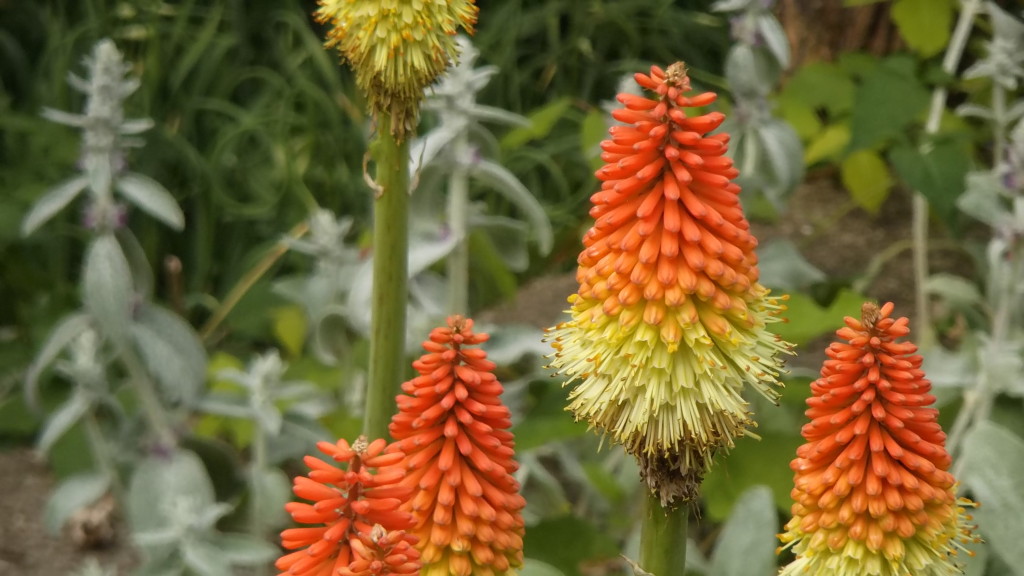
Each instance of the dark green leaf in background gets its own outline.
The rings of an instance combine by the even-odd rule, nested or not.
[[[904,145],[894,147],[889,154],[889,159],[899,176],[912,188],[923,194],[928,200],[933,209],[947,222],[951,222],[956,214],[956,202],[965,187],[965,179],[970,167],[969,155],[963,144],[955,139],[944,138],[924,143],[916,148]]]
[[[853,151],[874,147],[902,134],[911,125],[918,121],[929,103],[929,93],[925,86],[915,77],[914,61],[906,57],[894,56],[888,58],[867,72],[856,90],[851,121],[852,132],[849,150]]]

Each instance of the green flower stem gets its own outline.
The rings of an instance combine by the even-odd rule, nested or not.
[[[931,347],[935,339],[931,324],[928,297],[925,287],[929,275],[928,254],[928,224],[929,209],[927,200],[918,190],[913,197],[912,212],[913,268],[914,275],[916,304],[915,317],[917,340],[921,349],[926,350]],[[964,51],[973,23],[974,18],[981,8],[981,0],[967,0],[963,4],[959,17],[942,62],[942,68],[948,74],[954,74]],[[933,135],[938,132],[947,98],[947,90],[945,86],[938,86],[933,90],[931,103],[925,127],[926,134]]]
[[[688,508],[683,506],[670,511],[662,507],[658,496],[647,491],[641,537],[639,566],[645,571],[655,576],[682,576],[685,572],[687,541]]]
[[[409,186],[408,163],[408,136],[399,143],[388,128],[391,124],[390,114],[381,113],[377,119],[378,135],[371,147],[371,152],[376,162],[376,183],[378,187],[374,213],[373,248],[374,252],[369,381],[366,397],[363,431],[370,439],[387,438],[388,424],[395,409],[394,399],[404,373],[404,348],[407,296],[408,252],[408,203]]]
[[[451,176],[449,183],[448,212],[448,224],[450,232],[457,242],[447,259],[448,291],[449,295],[448,310],[450,314],[469,315],[469,244],[468,240],[469,200],[469,176],[464,161],[468,154],[468,134],[463,130],[453,141],[453,154],[458,163]]]
[[[90,408],[86,413],[83,419],[84,425],[92,452],[97,466],[110,479],[112,492],[116,500],[124,502],[124,492],[117,471],[117,467],[109,445],[103,434],[94,409]]]
[[[267,537],[263,519],[264,514],[262,497],[263,493],[259,486],[261,476],[267,468],[267,446],[268,432],[261,423],[260,419],[256,417],[257,432],[253,440],[252,449],[252,459],[250,471],[250,496],[251,532],[254,537],[262,540]],[[254,576],[263,576],[268,573],[268,565],[262,564],[254,567],[253,572]]]

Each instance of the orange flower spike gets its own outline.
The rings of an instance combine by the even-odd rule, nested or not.
[[[368,559],[365,554],[361,555],[353,544],[368,537],[376,525],[396,535],[413,526],[413,515],[399,509],[401,504],[409,499],[413,491],[402,483],[405,475],[404,453],[393,449],[384,452],[388,445],[382,438],[369,444],[363,436],[350,446],[343,438],[335,444],[320,442],[317,447],[335,463],[348,465],[343,469],[315,457],[307,456],[304,461],[311,470],[308,477],[297,476],[292,489],[297,496],[314,503],[290,502],[285,507],[295,521],[304,524],[324,524],[320,526],[286,529],[281,534],[283,548],[295,551],[282,556],[275,564],[282,576],[335,576],[341,571],[348,570],[353,563]],[[380,576],[416,573],[415,572],[379,572]],[[409,543],[416,539],[409,535]]]
[[[739,174],[726,154],[728,135],[707,135],[725,120],[718,111],[694,116],[685,109],[710,105],[717,97],[712,93],[685,95],[691,88],[684,64],[677,63],[664,70],[653,66],[649,75],[636,74],[637,84],[654,93],[651,97],[623,94],[617,98],[625,107],[612,113],[623,124],[609,129],[610,138],[601,144],[605,166],[596,172],[602,188],[591,197],[594,225],[584,236],[577,274],[580,290],[570,298],[572,319],[549,330],[549,339],[556,350],[551,365],[573,385],[569,410],[637,456],[646,481],[666,505],[677,499],[691,501],[716,451],[729,448],[753,423],[741,390],[749,384],[774,402],[781,361],[777,357],[790,347],[765,328],[784,307],[758,283],[756,244],[739,204],[739,187],[730,181]]]
[[[909,333],[907,318],[892,318],[893,305],[888,303],[881,307],[866,302],[860,320],[846,317],[846,326],[836,332],[843,341],[830,344],[820,378],[811,384],[812,396],[807,400],[809,421],[801,431],[807,443],[801,446],[790,466],[794,470],[793,515],[780,539],[797,557],[780,575],[829,574],[840,576],[954,576],[962,573],[954,558],[968,543],[979,542],[964,508],[976,506],[972,501],[956,497],[956,481],[948,471],[951,463],[928,382],[920,368],[922,360],[911,342],[894,342]]]
[[[400,530],[388,532],[379,524],[375,524],[369,534],[361,533],[351,543],[356,559],[352,561],[348,567],[338,570],[337,576],[410,576],[419,574],[421,566],[419,561],[420,553],[415,547],[417,537]]]
[[[514,574],[513,568],[521,566],[524,523],[520,513],[525,504],[513,474],[517,470],[509,409],[499,399],[503,388],[492,372],[495,367],[483,350],[471,347],[487,341],[488,335],[473,332],[473,321],[456,316],[448,319],[447,326],[433,330],[423,346],[427,353],[412,364],[420,375],[402,385],[403,394],[397,397],[399,412],[393,417],[389,432],[396,441],[391,448],[409,455],[404,461],[408,473],[401,484],[416,493],[401,509],[411,511],[417,522],[409,532],[418,537],[424,576],[502,576]]]

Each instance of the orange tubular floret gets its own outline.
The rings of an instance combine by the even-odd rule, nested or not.
[[[408,532],[418,537],[424,571],[435,570],[448,574],[503,574],[511,567],[521,566],[523,522],[521,512],[525,502],[518,492],[519,486],[512,475],[519,467],[513,459],[514,445],[509,411],[499,399],[503,388],[491,371],[495,368],[482,350],[466,347],[486,342],[488,335],[473,332],[473,321],[456,316],[448,319],[447,326],[432,331],[429,342],[439,344],[413,364],[421,375],[402,386],[406,395],[398,397],[399,411],[392,419],[390,433],[417,469],[406,478],[404,484],[417,493],[402,509],[413,513],[416,525]],[[635,213],[635,206],[614,207],[604,218],[618,219],[620,209]],[[434,377],[443,373],[453,380],[441,392]],[[505,520],[495,524],[497,517]]]

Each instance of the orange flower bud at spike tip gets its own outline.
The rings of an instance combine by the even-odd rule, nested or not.
[[[846,318],[846,327],[836,332],[843,342],[831,343],[819,379],[812,383],[807,413],[812,421],[801,429],[807,443],[800,447],[790,467],[794,470],[793,515],[780,539],[797,557],[780,575],[828,574],[839,576],[954,576],[962,573],[954,558],[968,543],[979,542],[965,508],[976,506],[973,502],[956,496],[956,481],[949,472],[951,461],[930,392],[930,384],[921,369],[922,360],[912,343],[894,341],[909,333],[907,318],[892,319],[893,304],[864,304],[861,319]]]
[[[314,504],[291,502],[285,508],[297,522],[319,526],[286,529],[281,533],[282,547],[294,551],[279,558],[275,565],[281,572],[280,576],[321,576],[327,574],[370,576],[398,576],[419,573],[418,552],[408,553],[416,538],[403,532],[413,526],[413,515],[398,509],[400,504],[408,500],[413,491],[402,483],[405,474],[404,453],[389,447],[383,439],[368,443],[363,436],[350,446],[343,438],[335,444],[320,442],[317,447],[335,463],[348,465],[344,469],[310,456],[305,460],[312,470],[307,477],[295,477],[294,493]]]
[[[718,111],[697,115],[687,110],[712,104],[714,93],[687,95],[691,88],[684,64],[676,63],[664,70],[653,66],[650,73],[634,75],[638,85],[654,93],[649,97],[620,94],[624,108],[613,114],[622,124],[610,129],[611,139],[602,143],[604,167],[596,172],[603,185],[592,197],[594,225],[586,234],[578,268],[579,292],[570,298],[572,319],[549,330],[548,339],[556,350],[551,364],[573,387],[569,409],[638,457],[645,480],[666,506],[676,500],[692,501],[716,451],[729,448],[753,423],[741,393],[748,384],[774,402],[781,354],[791,347],[765,328],[784,307],[758,282],[756,242],[743,215],[738,196],[739,187],[730,181],[738,174],[726,154],[727,134],[707,135],[725,119]]]
[[[449,318],[446,327],[434,329],[423,346],[428,352],[412,365],[421,374],[403,385],[404,394],[398,397],[399,412],[393,417],[389,430],[395,441],[393,449],[407,453],[409,470],[403,484],[416,493],[402,509],[411,511],[417,522],[409,532],[418,537],[424,576],[503,576],[515,574],[513,569],[521,566],[524,525],[521,513],[525,503],[513,474],[519,465],[512,459],[514,446],[509,409],[499,400],[503,389],[492,372],[494,365],[477,346],[487,340],[488,335],[473,332],[473,321],[457,316]]]

